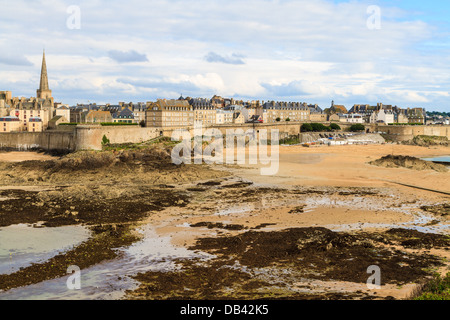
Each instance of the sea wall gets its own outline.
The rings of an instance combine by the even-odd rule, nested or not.
[[[143,128],[139,126],[103,126],[79,125],[76,129],[76,150],[101,150],[102,146],[102,140],[104,136],[108,139],[111,144],[138,143],[153,139],[161,135],[161,130],[158,128]]]
[[[44,132],[29,132],[7,133],[0,133],[0,150],[12,150],[25,151],[38,149],[47,151],[67,153],[75,150],[75,135],[73,131],[56,132],[52,131],[48,131]]]
[[[61,129],[42,132],[32,132],[0,133],[0,150],[24,150],[41,149],[46,151],[67,152],[79,150],[102,150],[102,140],[104,136],[113,144],[136,143],[147,141],[160,136],[166,136],[171,137],[176,128],[158,128],[134,126],[111,126],[89,125],[79,125],[70,129],[66,127]],[[365,129],[370,132],[384,132],[386,138],[396,141],[402,141],[411,140],[414,136],[421,135],[444,136],[450,139],[450,126],[391,126],[367,124]],[[318,139],[318,133],[301,133],[301,123],[278,123],[276,124],[253,124],[231,125],[217,125],[210,128],[203,128],[202,132],[212,128],[218,129],[224,135],[228,132],[242,129],[245,133],[249,130],[266,130],[270,136],[271,130],[278,130],[281,138],[288,136],[299,136],[302,142],[310,142]],[[343,131],[352,124],[340,124]],[[186,130],[193,134],[195,128],[187,126]]]
[[[385,133],[386,138],[395,141],[407,141],[412,139],[416,136],[422,135],[431,136],[437,136],[446,137],[450,140],[450,126],[396,126],[378,125],[376,130]]]

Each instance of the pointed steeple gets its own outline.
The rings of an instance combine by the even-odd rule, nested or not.
[[[44,99],[51,98],[52,93],[50,89],[49,90],[48,80],[47,69],[45,55],[45,49],[43,53],[42,65],[41,70],[40,85],[39,89],[37,91],[37,98],[40,99]]]
[[[48,81],[47,69],[46,64],[45,55],[45,51],[44,49],[43,55],[41,71],[40,86],[39,90],[43,91],[44,90],[49,90]]]

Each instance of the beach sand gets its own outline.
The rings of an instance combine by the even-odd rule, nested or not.
[[[205,191],[185,208],[169,208],[162,212],[149,218],[148,222],[156,226],[159,235],[171,237],[174,245],[188,247],[195,245],[199,238],[238,235],[242,230],[218,229],[213,227],[193,228],[189,226],[201,223],[242,226],[248,231],[265,224],[264,231],[279,231],[291,228],[324,227],[332,230],[356,232],[381,232],[392,228],[427,227],[434,217],[425,216],[420,206],[449,202],[450,196],[440,193],[403,186],[396,183],[410,184],[417,187],[446,192],[450,192],[450,172],[442,173],[430,170],[420,171],[403,168],[386,168],[370,165],[369,162],[390,154],[399,155],[408,155],[420,158],[433,156],[448,155],[450,151],[448,147],[423,147],[392,144],[384,145],[353,145],[307,148],[300,146],[280,146],[279,171],[273,176],[262,176],[260,170],[263,165],[236,165],[226,166],[225,170],[231,172],[237,181],[249,181],[254,183],[251,188],[267,188],[275,190],[247,199],[238,192],[232,193],[221,190]],[[386,285],[375,294],[379,297],[391,297],[402,299],[409,297],[416,287],[413,283],[404,286]],[[351,291],[356,288],[361,291],[364,286],[348,282],[325,282],[331,290]],[[435,231],[449,235],[448,227],[439,229],[439,222]],[[438,250],[440,257],[450,258],[448,251]],[[448,216],[436,218],[442,223],[448,223]],[[297,195],[295,191],[304,188],[308,191],[304,194]],[[449,266],[439,269],[442,274],[448,272]],[[310,190],[319,190],[317,194],[310,194]],[[367,195],[359,189],[368,189]],[[294,192],[279,192],[280,189]],[[295,211],[299,206],[304,210]],[[328,291],[322,287],[322,292]],[[362,290],[371,294],[369,290]]]
[[[149,212],[138,225],[151,225],[158,237],[171,239],[172,246],[191,250],[208,251],[208,246],[202,248],[201,241],[218,241],[218,245],[255,232],[261,232],[262,245],[267,237],[275,237],[292,228],[307,229],[332,230],[338,238],[348,233],[365,240],[366,235],[390,239],[386,231],[397,228],[408,228],[438,234],[449,235],[448,215],[437,216],[420,208],[449,202],[450,195],[404,186],[397,183],[444,192],[450,191],[450,173],[430,170],[419,171],[403,168],[388,168],[373,166],[368,163],[390,154],[415,156],[419,158],[446,155],[450,155],[450,147],[426,147],[386,144],[382,145],[355,145],[310,147],[294,146],[279,146],[279,169],[274,175],[263,176],[260,170],[266,165],[212,165],[160,172],[156,167],[147,173],[142,173],[136,181],[130,182],[134,171],[128,170],[126,175],[120,177],[98,170],[93,173],[84,172],[80,181],[71,176],[64,175],[73,186],[55,192],[66,198],[82,194],[85,190],[83,184],[88,176],[91,187],[111,193],[111,180],[118,189],[122,183],[128,183],[127,188],[149,186],[151,181],[172,185],[167,190],[163,184],[158,192],[180,194],[186,201],[181,205],[161,203],[160,209]],[[409,297],[416,287],[417,279],[423,280],[420,275],[410,275],[405,284],[388,283],[380,290],[368,290],[361,277],[367,277],[365,264],[373,262],[364,260],[361,270],[354,268],[361,267],[356,261],[349,261],[353,268],[351,278],[341,275],[337,266],[333,277],[304,279],[302,271],[295,277],[283,277],[291,265],[284,265],[282,260],[276,263],[278,269],[264,269],[275,283],[284,283],[287,288],[282,290],[281,298],[291,295],[300,299],[312,294],[319,298],[345,298],[347,294],[356,299],[368,296],[382,299],[389,297],[400,299]],[[432,266],[433,258],[421,263],[420,258],[430,253],[429,249],[412,249],[402,246],[395,252],[394,245],[388,248],[390,253],[378,251],[386,257],[386,263],[391,263],[409,253],[413,254],[410,271],[421,271],[424,266]],[[171,288],[168,292],[147,290],[153,286],[145,285],[146,277],[164,279],[178,274],[154,274],[150,273],[142,275],[143,286],[128,294],[125,299],[184,297],[184,288],[178,297]],[[0,153],[2,161],[46,160],[51,158],[42,153]],[[3,186],[11,190],[37,187],[46,188],[59,179],[53,178],[39,182],[34,181],[21,185]],[[265,297],[278,289],[263,285],[252,291],[243,291],[244,296],[250,298]],[[430,251],[448,262],[436,270],[442,274],[449,271],[450,253],[439,246]],[[326,253],[314,272],[325,272],[329,270],[328,259],[332,256],[332,252]],[[344,255],[357,254],[354,258],[359,258],[359,246],[336,248]],[[393,280],[402,278],[404,272],[393,265],[388,274]],[[248,280],[245,273],[232,278],[232,285],[238,287]],[[199,271],[190,261],[181,261],[187,273]],[[17,168],[6,167],[5,176],[16,175]],[[378,250],[382,250],[385,245],[374,238]],[[25,166],[17,175],[31,174]],[[302,241],[294,231],[292,241]],[[284,250],[285,241],[274,243]],[[201,293],[203,289],[193,287],[193,292]],[[222,271],[229,267],[225,261],[219,262],[224,263]],[[310,256],[300,256],[305,259],[315,259]],[[215,268],[205,267],[213,273]],[[372,255],[370,250],[361,253]],[[294,253],[303,255],[301,250]],[[306,296],[301,292],[306,288]],[[198,296],[213,298],[218,296]]]
[[[34,152],[18,152],[13,151],[11,152],[0,152],[0,162],[18,162],[34,160],[44,161],[49,160],[56,159],[59,157],[52,156],[44,153]]]
[[[279,146],[279,171],[273,176],[261,176],[260,167],[269,167],[262,165],[244,165],[245,169],[233,171],[238,175],[260,184],[276,184],[286,186],[300,185],[305,186],[329,186],[352,187],[392,187],[402,193],[435,199],[442,197],[434,193],[396,185],[395,182],[447,192],[450,192],[450,172],[440,173],[431,170],[419,171],[403,168],[384,168],[371,165],[368,163],[387,155],[406,155],[421,158],[449,155],[450,147],[425,147],[392,144],[376,145],[360,145],[324,146],[307,148],[300,146]]]

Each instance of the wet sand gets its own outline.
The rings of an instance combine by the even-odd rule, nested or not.
[[[0,152],[0,162],[18,162],[36,160],[40,161],[53,160],[58,158],[59,157],[52,156],[44,153],[34,152],[16,152],[12,151],[14,152]]]
[[[449,254],[441,247],[425,249],[423,242],[414,250],[399,243],[410,239],[409,235],[387,246],[383,241],[394,241],[384,232],[396,228],[407,228],[445,236],[449,234],[449,215],[437,215],[435,210],[424,211],[420,208],[449,202],[450,196],[398,185],[391,181],[444,191],[450,189],[450,173],[394,168],[390,169],[373,166],[367,163],[389,154],[429,157],[450,154],[448,147],[425,147],[394,145],[355,145],[311,148],[298,146],[280,147],[279,172],[273,176],[260,176],[261,165],[236,165],[189,168],[189,175],[179,170],[168,169],[160,172],[161,165],[154,164],[152,169],[144,169],[140,161],[136,168],[104,173],[102,169],[86,170],[79,176],[72,174],[46,174],[40,183],[27,167],[22,168],[25,175],[32,177],[32,182],[1,188],[7,190],[36,187],[44,188],[64,181],[73,186],[36,195],[23,194],[36,203],[50,196],[52,211],[61,211],[54,222],[58,224],[95,223],[117,223],[122,226],[129,219],[131,231],[136,229],[131,224],[151,227],[152,233],[144,236],[143,244],[165,239],[175,248],[201,253],[210,253],[207,238],[218,239],[215,250],[226,250],[221,246],[247,235],[251,239],[251,232],[261,232],[261,242],[289,229],[326,228],[332,237],[347,239],[347,233],[360,239],[374,236],[375,249],[363,249],[351,243],[323,254],[324,261],[333,260],[334,254],[360,254],[365,263],[374,258],[372,250],[382,254],[391,271],[388,275],[394,283],[387,283],[376,294],[359,281],[351,281],[352,276],[341,276],[337,270],[332,278],[306,277],[301,273],[282,278],[292,266],[280,260],[275,268],[269,265],[260,270],[255,266],[249,265],[250,275],[243,269],[237,269],[227,277],[223,287],[245,284],[239,291],[240,296],[228,296],[228,298],[253,298],[334,299],[391,298],[402,299],[408,297],[424,276],[421,270],[425,266],[443,273],[448,270]],[[183,279],[198,275],[200,280],[209,269],[213,278],[204,281],[224,278],[223,270],[214,273],[214,258],[211,266],[196,265],[195,259],[158,256],[158,259],[179,263],[186,273],[173,273],[166,271],[133,273],[134,268],[123,270],[125,276],[135,277],[143,283],[138,289],[113,296],[129,299],[187,298],[183,293],[180,297],[177,288],[162,287],[165,280]],[[159,208],[144,208],[132,216],[120,202],[121,197],[129,192],[126,201],[142,207],[141,201],[158,198],[157,191],[142,186],[170,182],[170,186],[159,185],[159,192],[178,195],[179,199],[168,199],[157,202]],[[102,209],[119,216],[115,219],[90,214],[89,197],[102,196]],[[402,256],[411,253],[410,278],[402,278],[403,270],[395,270],[393,262],[404,264]],[[217,291],[198,294],[199,298],[224,298],[221,287]],[[194,292],[202,293],[201,282],[184,283]],[[149,259],[153,251],[140,244],[141,255]],[[441,266],[434,257],[428,256],[430,252],[448,260]],[[314,272],[319,273],[327,269],[327,263],[320,262]],[[229,269],[231,262],[217,260],[217,265]],[[284,288],[274,288],[272,281],[286,283]],[[91,296],[104,297],[112,294],[96,292]],[[56,207],[71,197],[75,198],[61,208]],[[45,207],[33,219],[42,219]],[[282,251],[286,244],[282,242],[276,243]],[[273,275],[270,281],[258,275]],[[297,252],[298,258],[312,259]],[[7,191],[6,195],[16,195],[17,191]],[[26,286],[18,296],[26,295]],[[75,217],[70,217],[74,209],[77,213]],[[62,219],[67,210],[70,216]],[[361,274],[354,274],[354,278],[361,278]],[[424,235],[413,235],[420,240]],[[254,245],[249,241],[249,250]]]
[[[420,187],[443,191],[450,191],[450,173],[441,173],[430,170],[419,171],[403,168],[394,168],[390,169],[374,166],[367,163],[388,154],[409,155],[421,158],[431,156],[448,155],[450,151],[448,147],[424,147],[397,145],[349,145],[328,147],[306,148],[300,146],[280,147],[279,170],[275,176],[261,176],[260,171],[261,165],[243,165],[227,166],[223,169],[233,174],[235,181],[246,181],[254,183],[249,189],[255,189],[256,196],[247,198],[249,192],[240,192],[230,193],[219,188],[208,192],[200,192],[185,209],[169,208],[163,212],[150,218],[147,222],[157,226],[158,233],[162,236],[171,236],[173,244],[184,247],[195,246],[199,239],[211,237],[230,237],[245,233],[250,230],[281,231],[290,228],[324,227],[332,230],[348,232],[384,232],[392,228],[410,228],[427,232],[446,235],[450,233],[448,215],[438,217],[423,211],[420,207],[449,202],[450,197],[442,194],[399,185],[394,182],[404,183]],[[374,296],[401,299],[410,297],[417,285],[413,283],[398,285],[387,284]],[[311,289],[310,293],[343,291],[352,292],[361,291],[361,287],[366,287],[363,291],[371,296],[374,294],[365,285],[339,282],[325,281],[328,291]],[[449,256],[448,251],[437,250],[438,255],[448,260]],[[447,264],[437,269],[442,275],[450,270]],[[241,226],[243,230],[231,230],[236,226]],[[203,225],[199,228],[192,228],[193,225]],[[415,253],[424,255],[424,250]],[[305,192],[297,191],[305,188]]]

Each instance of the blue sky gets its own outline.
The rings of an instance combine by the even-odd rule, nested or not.
[[[211,97],[215,94],[247,100],[256,99],[309,102],[328,108],[332,100],[350,107],[354,104],[381,102],[405,107],[424,107],[430,110],[450,111],[450,1],[376,0],[362,1],[300,0],[194,0],[108,1],[102,0],[76,1],[80,19],[70,9],[74,1],[52,0],[0,0],[3,14],[0,21],[0,90],[11,90],[14,96],[33,97],[38,86],[42,52],[45,47],[51,89],[56,100],[70,105],[89,102],[106,103],[151,101],[160,98],[178,98],[180,94],[193,97]],[[380,28],[369,28],[368,23],[374,16],[366,10],[375,4],[380,10]],[[79,21],[79,28],[67,27],[72,26]]]

